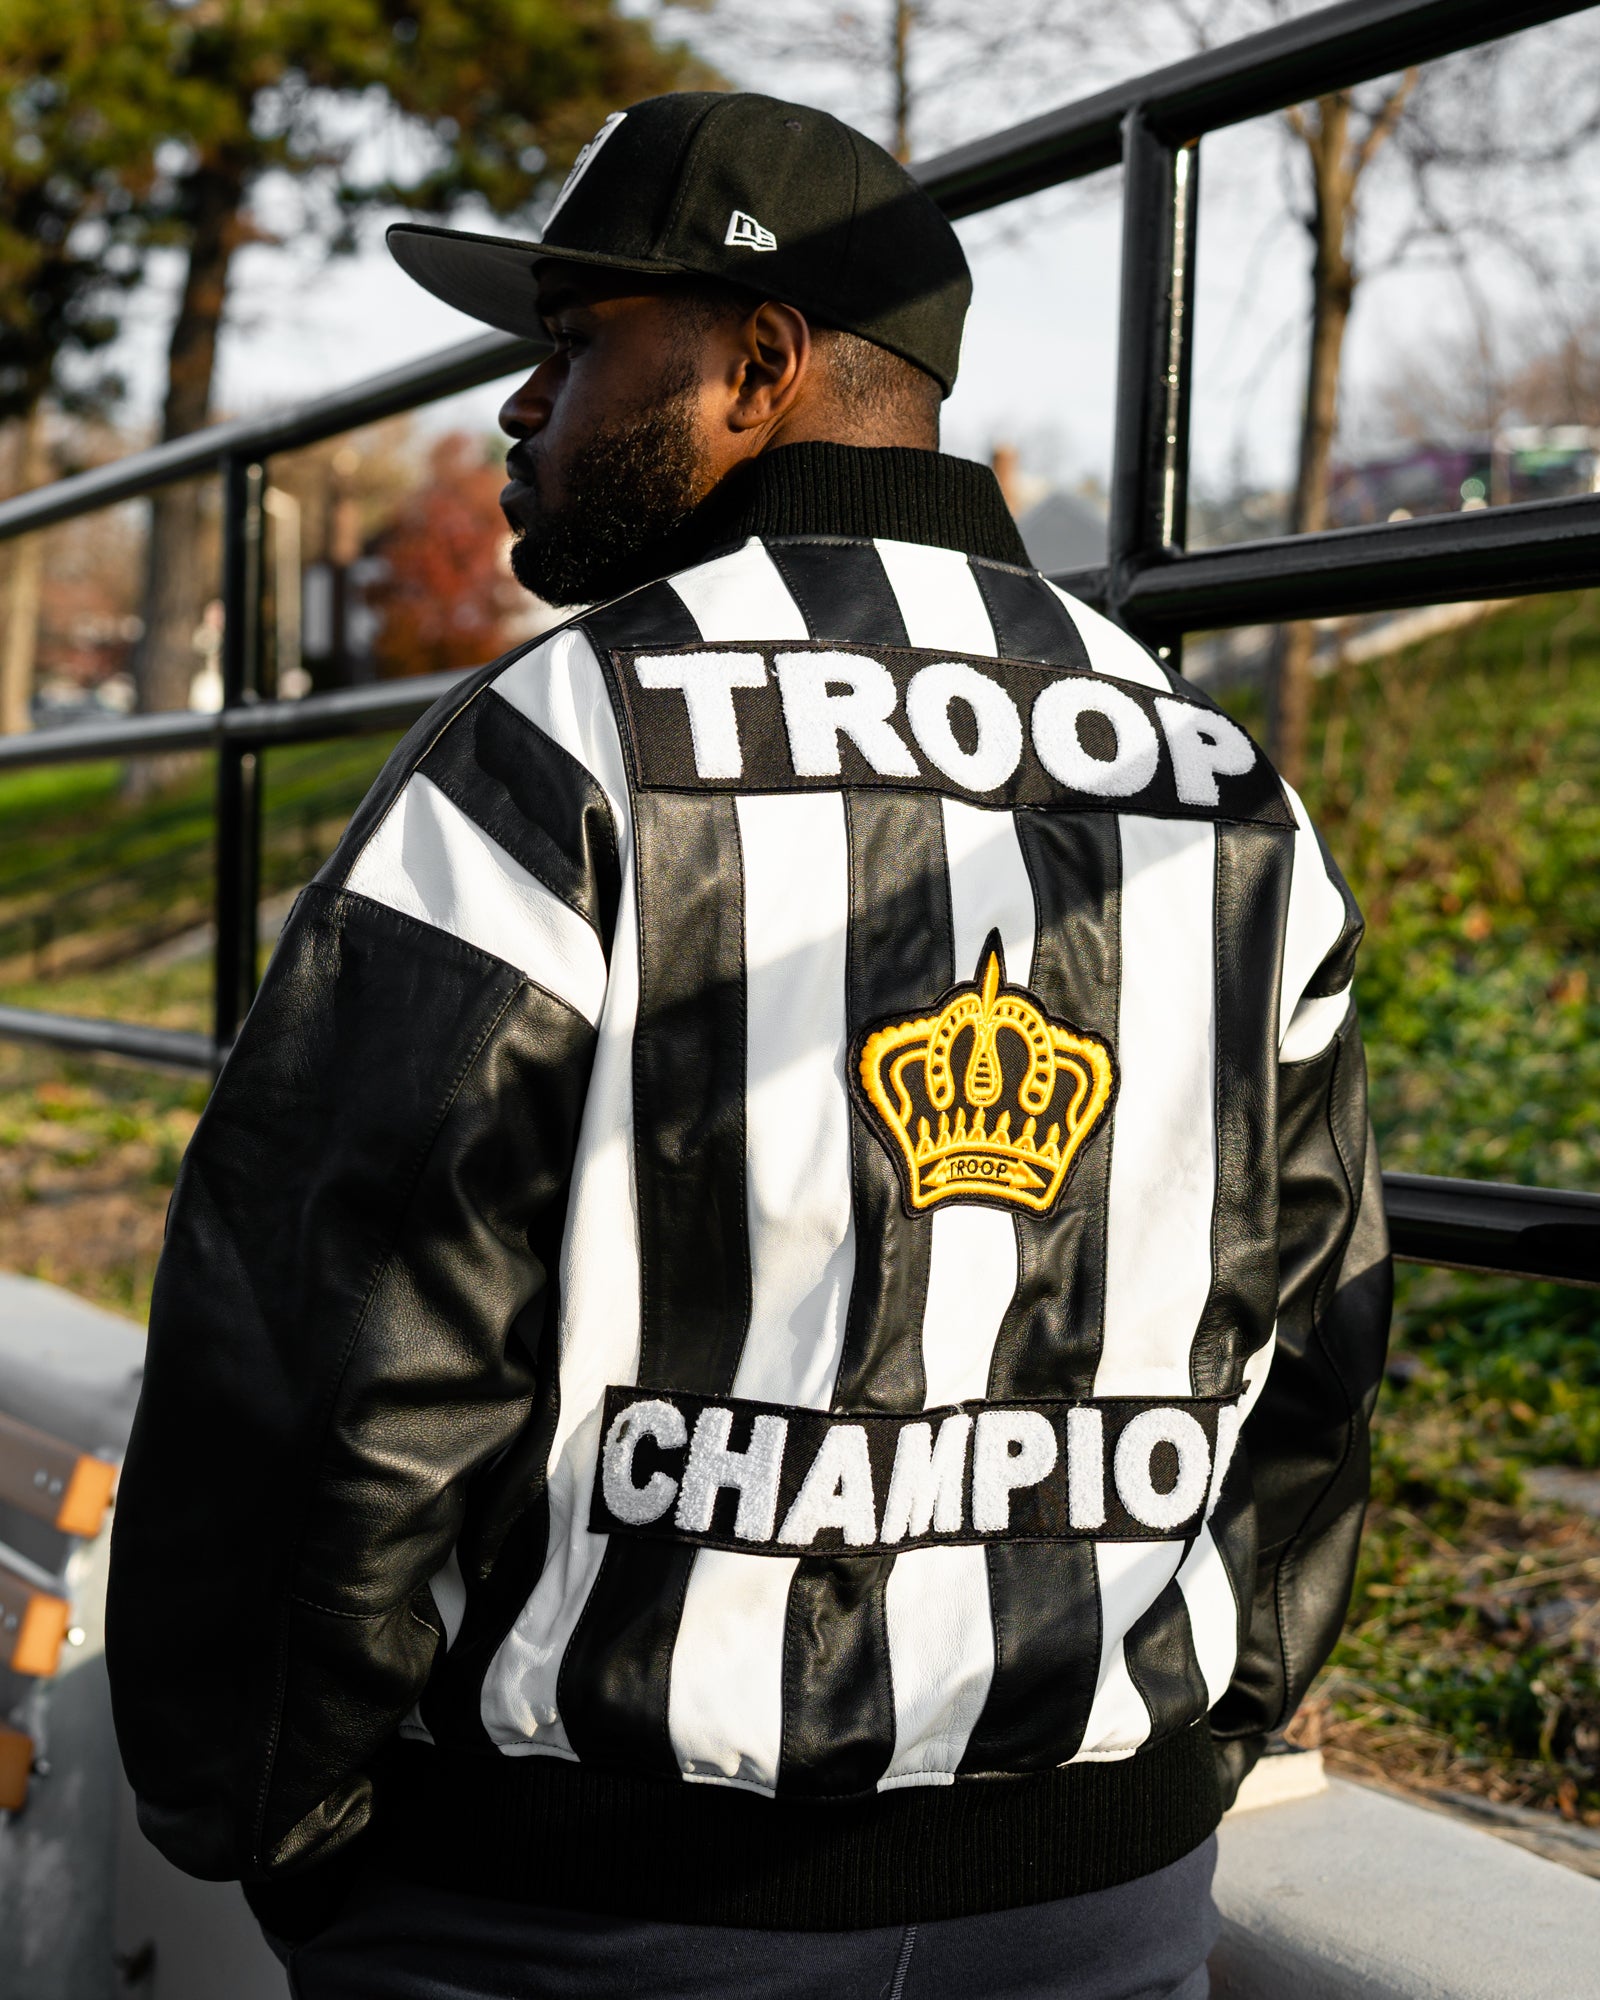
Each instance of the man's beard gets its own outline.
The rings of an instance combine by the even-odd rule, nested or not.
[[[642,410],[600,427],[567,471],[565,496],[556,510],[526,508],[532,519],[512,519],[516,535],[510,565],[519,584],[557,607],[606,601],[659,576],[669,567],[672,543],[695,507],[703,456],[695,432],[695,389],[692,379],[673,379]],[[519,444],[508,456],[508,468],[517,476]],[[526,482],[532,498],[538,491],[531,477]]]

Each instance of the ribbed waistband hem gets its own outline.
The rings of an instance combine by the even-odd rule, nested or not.
[[[1210,1732],[1203,1722],[1124,1761],[1076,1765],[1025,1778],[979,1778],[831,1804],[774,1802],[714,1786],[628,1778],[549,1757],[468,1756],[412,1743],[397,1750],[381,1784],[373,1834],[384,1865],[402,1877],[495,1899],[640,1918],[767,1929],[858,1929],[963,1916],[1042,1902],[1113,1886],[1166,1866],[1204,1841],[1220,1820],[1221,1804]]]

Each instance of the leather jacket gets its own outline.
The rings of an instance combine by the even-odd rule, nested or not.
[[[1361,920],[1302,806],[1241,729],[1128,636],[1021,564],[908,538],[765,532],[572,622],[465,680],[410,733],[293,914],[182,1167],[154,1298],[147,1379],[117,1507],[108,1643],[118,1730],[145,1830],[182,1868],[262,1884],[319,1867],[384,1828],[419,1874],[491,1892],[716,1921],[831,1924],[953,1914],[1130,1878],[1203,1839],[1262,1738],[1292,1713],[1344,1616],[1366,1494],[1366,1433],[1388,1326],[1388,1256],[1350,979]]]

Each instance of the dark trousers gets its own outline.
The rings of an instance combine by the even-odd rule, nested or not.
[[[1214,1838],[1163,1870],[1108,1890],[987,1915],[853,1932],[776,1932],[590,1916],[450,1894],[383,1877],[364,1880],[331,1927],[288,1955],[294,2000],[687,2000],[1075,2000],[1207,2000],[1206,1961],[1219,1925],[1210,1892],[1216,1849]]]

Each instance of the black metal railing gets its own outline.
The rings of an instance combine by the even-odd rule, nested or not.
[[[1115,434],[1106,566],[1057,579],[1177,659],[1185,631],[1540,592],[1600,582],[1600,495],[1257,542],[1190,554],[1184,551],[1199,143],[1205,133],[1585,9],[1589,0],[1349,0],[1102,92],[924,163],[913,170],[953,218],[1122,164],[1124,215]],[[399,727],[421,715],[447,680],[416,680],[283,702],[261,701],[262,529],[268,459],[514,372],[542,353],[537,342],[495,334],[272,418],[224,424],[0,503],[0,542],[202,474],[220,474],[223,493],[223,706],[219,715],[157,715],[0,742],[0,772],[61,761],[209,747],[216,755],[215,1011],[210,1036],[0,1006],[0,1036],[210,1071],[225,1057],[256,988],[260,826],[259,756],[269,746]],[[1397,1253],[1413,1260],[1600,1285],[1600,1196],[1390,1173],[1384,1191]]]

